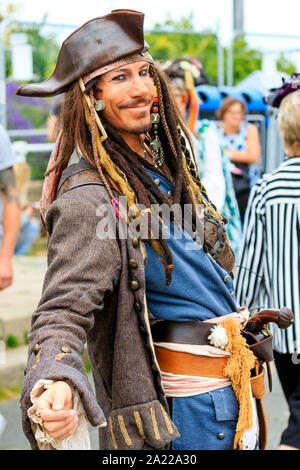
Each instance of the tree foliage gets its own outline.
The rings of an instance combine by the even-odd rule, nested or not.
[[[179,21],[175,21],[169,18],[163,23],[158,23],[154,26],[157,31],[146,35],[146,39],[150,46],[151,53],[156,60],[160,61],[164,61],[168,59],[174,59],[182,56],[189,57],[195,57],[202,63],[212,84],[217,84],[218,64],[218,58],[217,53],[218,41],[217,34],[210,30],[202,31],[198,33],[191,33],[195,30],[193,22],[193,16],[191,12],[187,17],[182,17]],[[261,68],[262,58],[262,54],[258,50],[249,48],[248,44],[244,38],[240,38],[234,42],[234,65],[233,70],[234,80],[234,84],[236,84],[252,72]],[[224,69],[226,74],[227,51],[223,48],[224,60]],[[165,31],[159,34],[159,30]],[[163,33],[168,30],[168,34]],[[178,31],[177,33],[171,31]]]
[[[234,61],[233,70],[233,77],[234,85],[238,84],[241,81],[253,72],[257,70],[261,70],[262,66],[262,54],[259,50],[250,48],[247,42],[244,37],[239,37],[234,41],[233,52]],[[227,55],[225,51],[225,58]]]
[[[173,20],[170,16],[163,22],[155,24],[153,32],[145,34],[145,38],[150,46],[151,53],[154,59],[160,62],[180,57],[197,58],[203,65],[210,80],[210,85],[216,85],[218,78],[218,38],[216,33],[211,30],[195,31],[192,12],[178,20]],[[6,45],[8,49],[6,55],[6,76],[10,77],[12,73],[9,46],[9,38],[10,34],[19,32],[26,33],[28,42],[33,46],[33,69],[36,81],[46,80],[53,72],[59,51],[59,47],[54,34],[45,35],[42,30],[46,20],[45,16],[41,24],[29,26],[11,22],[6,29]],[[237,84],[255,70],[260,70],[262,65],[262,54],[259,50],[250,48],[244,36],[235,40],[233,49],[234,55],[233,74],[234,84]],[[294,64],[285,57],[282,52],[277,62],[277,69],[290,74],[295,70]],[[225,81],[226,77],[228,51],[223,47]],[[12,7],[9,7],[4,16],[10,13]]]
[[[284,72],[290,75],[294,72],[296,72],[296,68],[295,64],[285,57],[283,53],[282,52],[276,62],[278,72],[279,71]]]
[[[198,59],[203,65],[212,83],[216,83],[217,79],[217,37],[213,32],[208,30],[200,33],[194,32],[193,17],[191,12],[187,17],[183,17],[177,21],[169,19],[162,23],[156,23],[154,29],[158,31],[145,34],[145,38],[149,45],[151,53],[154,59],[160,62],[163,62],[169,59],[175,59],[181,57],[193,57]],[[161,30],[164,32],[159,32]]]
[[[41,24],[33,25],[24,25],[12,22],[8,26],[6,30],[6,42],[9,47],[9,38],[12,33],[25,33],[27,36],[27,40],[28,44],[32,45],[33,55],[33,71],[36,81],[41,81],[47,79],[53,72],[56,62],[59,50],[59,47],[56,41],[55,35],[53,34],[44,35],[42,32],[43,26],[46,21],[46,16]],[[11,57],[8,46],[8,50],[6,56],[6,76],[10,77],[12,74]]]

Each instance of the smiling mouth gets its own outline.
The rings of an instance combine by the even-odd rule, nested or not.
[[[149,108],[149,105],[144,104],[146,105],[130,106],[126,107],[126,109],[131,109],[144,110]]]
[[[132,102],[122,106],[119,106],[120,109],[141,109],[149,108],[149,105],[153,102],[150,100],[146,100],[140,101],[141,100],[133,102]]]

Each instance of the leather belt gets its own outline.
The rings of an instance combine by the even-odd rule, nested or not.
[[[212,345],[207,338],[211,334],[211,330],[216,324],[205,322],[175,321],[163,320],[162,321],[158,321],[151,326],[152,335],[154,342],[164,342],[179,343],[199,345]]]
[[[163,372],[181,375],[186,375],[203,377],[222,378],[226,378],[223,373],[223,370],[226,364],[227,357],[214,358],[201,355],[197,355],[181,352],[171,350],[157,346],[155,346],[156,357],[160,368]]]
[[[174,374],[216,378],[229,378],[222,374],[228,358],[224,357],[216,358],[191,354],[183,352],[173,351],[159,346],[155,346],[156,357],[161,371]],[[165,321],[154,322],[151,329],[154,342],[167,342],[191,344],[210,344],[207,338],[215,324],[204,322],[187,322]],[[264,369],[261,363],[257,360],[254,377],[251,377],[250,381],[253,397],[255,398],[256,404],[259,428],[259,450],[265,450],[267,439],[267,424],[262,399],[265,395]],[[267,338],[265,342],[269,342],[271,338]]]

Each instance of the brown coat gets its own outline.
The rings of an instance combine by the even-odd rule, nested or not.
[[[145,298],[145,280],[144,259],[140,243],[129,236],[127,240],[113,239],[99,239],[96,235],[97,225],[101,219],[95,212],[102,203],[112,205],[104,185],[87,183],[68,190],[51,205],[47,213],[46,224],[50,236],[48,250],[48,270],[46,274],[41,299],[33,316],[29,338],[29,359],[21,396],[23,416],[23,429],[33,448],[38,449],[26,412],[31,405],[30,392],[39,379],[65,380],[78,390],[90,425],[97,427],[107,421],[107,427],[99,429],[100,449],[133,449],[168,448],[171,440],[179,437],[178,431],[169,418],[167,405],[154,353]],[[95,396],[87,377],[82,359],[83,349],[87,341],[95,385]],[[63,179],[82,168],[81,164],[74,164],[63,172]],[[62,356],[62,346],[70,346],[70,352]],[[136,260],[137,268],[129,267],[129,260]],[[132,289],[131,280],[139,282],[137,290]]]

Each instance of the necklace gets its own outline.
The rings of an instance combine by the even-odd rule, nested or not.
[[[141,148],[143,151],[144,155],[144,159],[150,163],[153,164],[153,162],[152,155],[150,150],[146,144],[141,142],[140,136],[138,136],[139,141]]]

